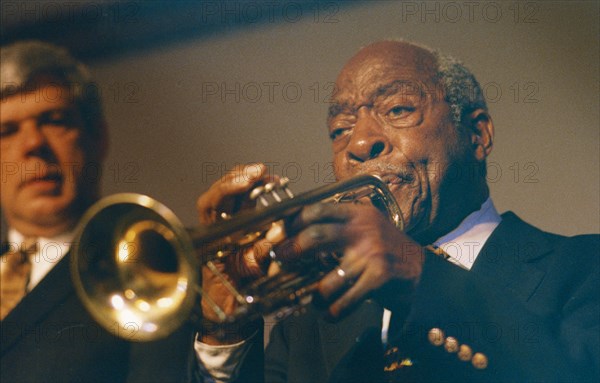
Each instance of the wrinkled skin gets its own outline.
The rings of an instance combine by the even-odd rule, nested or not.
[[[478,209],[488,196],[488,189],[481,168],[492,149],[493,125],[487,112],[480,110],[468,111],[460,128],[454,125],[441,87],[435,82],[434,59],[424,50],[402,42],[379,42],[364,48],[346,64],[336,82],[336,90],[328,119],[329,134],[332,141],[336,177],[341,180],[365,173],[381,175],[386,181],[402,209],[405,225],[404,232],[399,231],[383,214],[370,204],[312,205],[303,209],[286,227],[288,238],[297,254],[283,255],[289,257],[297,257],[323,248],[341,253],[340,272],[337,268],[325,276],[319,284],[319,293],[328,306],[328,314],[334,318],[343,316],[365,298],[374,296],[390,309],[405,307],[419,281],[423,263],[422,245],[431,243],[454,228],[470,213]],[[221,185],[218,190],[214,187],[198,201],[201,217],[205,206],[215,206],[250,189],[251,184],[235,189]],[[254,259],[261,263],[265,254],[254,254]],[[391,284],[397,289],[389,295]]]

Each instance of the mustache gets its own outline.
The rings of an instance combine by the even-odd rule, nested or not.
[[[410,165],[401,165],[386,163],[378,163],[374,164],[370,164],[356,168],[356,175],[371,174],[380,176],[385,181],[389,183],[397,183],[395,182],[409,183],[415,180],[414,166]]]
[[[52,164],[35,164],[33,165],[23,166],[20,172],[20,184],[25,185],[32,182],[39,181],[55,181],[62,182],[65,176],[61,170],[56,166]]]

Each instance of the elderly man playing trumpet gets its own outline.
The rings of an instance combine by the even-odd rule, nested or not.
[[[198,355],[197,380],[211,381],[325,382],[434,381],[596,381],[600,375],[598,235],[567,237],[546,233],[524,222],[513,213],[497,214],[486,181],[486,160],[493,148],[494,126],[478,83],[469,70],[452,58],[408,42],[380,41],[361,49],[340,71],[328,119],[336,176],[340,181],[362,173],[382,176],[401,208],[405,227],[401,232],[372,204],[315,204],[306,207],[285,222],[284,233],[268,232],[267,239],[284,239],[287,251],[273,250],[285,259],[307,256],[322,248],[340,255],[339,265],[322,278],[315,297],[319,304],[309,306],[304,314],[285,319],[274,328],[263,356],[260,323],[218,337],[208,329],[199,333],[195,347]],[[208,225],[217,220],[217,211],[232,214],[251,189],[266,178],[264,165],[238,168],[215,183],[197,202],[201,223]],[[269,245],[245,252],[235,266],[224,269],[233,284],[262,274],[269,264]],[[205,275],[205,292],[229,312],[237,306],[219,280]],[[205,318],[215,317],[204,304]]]

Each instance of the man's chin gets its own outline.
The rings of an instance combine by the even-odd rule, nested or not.
[[[427,233],[430,229],[427,217],[428,217],[427,211],[415,211],[409,210],[409,213],[403,216],[405,220],[404,227],[404,232],[411,238],[419,243],[423,244],[427,244],[432,243],[428,237]],[[427,243],[423,243],[424,240]]]
[[[22,205],[23,215],[29,217],[34,220],[52,221],[56,219],[61,219],[67,215],[71,204],[69,199],[63,196],[49,195],[39,195],[30,200],[27,204]]]

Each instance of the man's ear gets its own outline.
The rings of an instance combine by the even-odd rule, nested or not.
[[[482,109],[477,109],[467,115],[465,121],[465,125],[469,128],[468,133],[471,139],[471,143],[473,147],[475,158],[479,161],[483,161],[488,157],[491,152],[493,147],[494,129],[493,122],[488,112]]]

